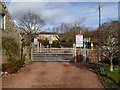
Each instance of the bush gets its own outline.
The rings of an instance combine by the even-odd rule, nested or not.
[[[20,38],[17,36],[15,34],[15,37],[13,32],[3,32],[2,39],[2,47],[4,53],[5,51],[6,55],[4,56],[9,58],[3,60],[2,66],[2,70],[3,72],[14,73],[19,70],[20,66],[21,68],[22,66],[23,65],[25,60],[24,61],[24,57],[22,61],[21,59],[21,53],[20,42]]]
[[[15,73],[16,72],[23,66],[24,62],[24,60],[9,60],[9,62],[5,63],[2,64],[2,70],[3,72],[7,72],[11,74],[11,73]]]
[[[73,43],[71,42],[62,42],[61,45],[65,47],[73,47]]]
[[[103,75],[107,75],[108,70],[105,68],[100,68],[101,74]]]
[[[2,40],[3,41],[2,44],[2,48],[6,50],[7,55],[9,55],[9,58],[15,58],[17,56],[19,59],[20,57],[20,47],[15,41],[13,38],[3,37]]]
[[[53,41],[53,44],[50,46],[53,47],[60,48],[60,44],[59,41]]]

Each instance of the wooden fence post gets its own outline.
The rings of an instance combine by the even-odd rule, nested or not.
[[[77,62],[76,55],[76,44],[73,44],[73,50],[74,48],[73,52],[73,56],[75,60],[75,64]]]
[[[33,56],[34,44],[32,44],[31,47],[31,61],[33,61]]]

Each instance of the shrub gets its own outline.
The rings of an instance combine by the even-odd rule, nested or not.
[[[71,42],[62,42],[61,45],[65,47],[73,47],[73,43]]]
[[[9,58],[17,58],[15,57],[20,58],[20,48],[18,44],[17,44],[13,38],[3,37],[2,38],[2,42],[3,40],[2,44],[2,48],[6,50],[6,52],[9,56]]]
[[[53,41],[53,44],[51,46],[53,47],[60,48],[60,45],[59,41]]]
[[[15,73],[16,72],[23,66],[24,62],[24,60],[12,60],[14,59],[10,60],[6,63],[3,63],[2,66],[2,70],[3,72],[7,72],[11,74],[11,73]]]
[[[2,39],[2,46],[3,52],[5,52],[6,53],[5,58],[7,56],[8,57],[6,61],[5,59],[5,63],[3,59],[2,67],[2,71],[5,72],[5,71],[9,73],[14,73],[19,70],[20,66],[21,68],[22,66],[23,65],[25,60],[24,61],[24,57],[22,61],[21,59],[21,51],[20,44],[20,40],[19,36],[16,36],[16,33],[14,36],[14,32],[3,32]]]
[[[107,72],[105,68],[100,68],[101,74],[103,75],[107,75]]]

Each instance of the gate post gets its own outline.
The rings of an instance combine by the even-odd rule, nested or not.
[[[85,63],[87,59],[87,49],[85,48],[83,50],[83,54],[84,58],[83,59]]]
[[[76,44],[73,44],[73,50],[74,48],[73,52],[73,56],[76,64],[77,61],[76,56]]]
[[[37,44],[37,53],[40,52],[40,46],[38,41]]]
[[[40,42],[40,54],[42,51],[42,44]]]
[[[98,50],[99,56],[99,61],[101,61],[101,48],[99,46]]]
[[[34,44],[31,44],[31,61],[33,61],[33,56]]]

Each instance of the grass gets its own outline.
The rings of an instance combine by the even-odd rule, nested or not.
[[[116,81],[116,82],[120,84],[120,67],[118,66],[117,65],[114,69],[114,71],[112,72],[108,71],[110,72],[106,75],[109,77]]]
[[[118,65],[114,66],[114,70],[112,71],[110,71],[109,66],[108,64],[104,65],[106,64],[95,64],[94,67],[95,72],[99,75],[101,80],[106,83],[109,84],[109,87],[112,87],[112,85],[115,86],[115,84],[120,85],[120,67]],[[108,85],[107,86],[108,88]]]
[[[119,82],[120,78],[119,80],[120,72],[118,68],[120,67],[116,66],[112,72],[111,70],[110,72],[109,67],[101,67],[100,69],[101,73],[99,74],[105,75],[116,82],[116,83],[120,84],[120,80]]]

